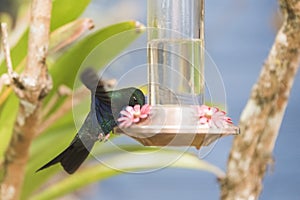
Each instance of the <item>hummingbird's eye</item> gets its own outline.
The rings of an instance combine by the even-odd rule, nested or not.
[[[137,103],[137,99],[134,95],[133,99],[135,103]]]
[[[130,106],[134,106],[138,104],[139,104],[138,98],[134,95],[133,94],[130,98],[129,106],[130,104]]]

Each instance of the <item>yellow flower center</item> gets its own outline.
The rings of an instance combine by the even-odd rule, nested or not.
[[[133,116],[135,117],[133,118],[137,118],[140,117],[141,113],[140,111],[134,111]]]
[[[204,118],[211,119],[213,114],[212,110],[210,110],[206,112],[204,116],[206,117]]]

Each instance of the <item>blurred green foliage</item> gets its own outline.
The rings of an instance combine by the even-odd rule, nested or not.
[[[20,4],[19,0],[0,0],[0,18],[1,20],[3,16],[6,15],[11,18],[10,20],[12,24],[12,26],[16,26],[15,25],[17,19],[18,9]]]

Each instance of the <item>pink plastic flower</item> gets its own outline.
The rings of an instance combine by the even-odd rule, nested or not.
[[[150,113],[151,109],[151,106],[148,104],[144,104],[141,109],[140,105],[135,105],[134,107],[128,106],[123,110],[120,112],[121,116],[117,121],[120,123],[119,126],[125,128],[130,127],[133,123],[137,123],[141,121],[143,119],[147,118]]]
[[[220,128],[228,127],[227,126],[228,124],[232,124],[232,119],[226,116],[226,112],[222,111],[215,107],[211,107],[204,105],[202,105],[198,107],[199,124],[200,123],[201,125],[205,125],[209,127]]]

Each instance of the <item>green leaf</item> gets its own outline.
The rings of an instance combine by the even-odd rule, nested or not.
[[[86,8],[90,2],[92,0],[76,0],[76,1],[75,5],[73,0],[53,0],[52,12],[51,21],[51,31],[56,29],[57,28],[78,18],[83,12]],[[15,47],[11,49],[11,56],[13,64],[14,67],[18,66],[25,57],[27,55],[28,39],[28,29],[19,40]],[[0,74],[6,72],[5,62],[2,62],[0,66]]]
[[[88,18],[81,18],[83,19],[78,19],[73,21],[58,28],[54,31],[51,34],[49,45],[48,55],[52,55],[56,53],[61,49],[65,48],[70,45],[74,42],[89,30],[91,30],[94,26],[94,24],[92,20]]]
[[[13,94],[14,95],[10,95],[5,103],[1,108],[0,113],[0,163],[2,162],[4,158],[4,154],[10,142],[12,136],[13,130],[14,125],[17,114],[18,108],[18,101],[17,97]]]
[[[138,161],[130,159],[130,155],[123,154],[110,157],[109,163],[113,163],[114,166],[117,166],[118,171],[107,167],[103,165],[96,165],[92,167],[87,168],[78,172],[73,175],[66,178],[59,182],[54,184],[50,187],[38,194],[29,199],[34,200],[48,200],[57,198],[69,193],[75,190],[83,187],[89,184],[109,178],[123,173],[123,171],[132,170],[136,170],[136,171],[148,169],[151,170],[162,166],[160,160],[167,159],[174,154],[178,154],[178,152],[174,152],[170,151],[160,150],[159,156],[154,156],[153,159],[138,160]],[[202,170],[210,172],[214,174],[218,177],[223,177],[224,173],[220,169],[205,161],[199,159],[195,156],[189,153],[185,153],[174,163],[170,165],[170,167],[183,168],[198,170]],[[149,150],[141,150],[135,153],[147,153]]]
[[[69,145],[76,133],[76,129],[74,125],[73,114],[71,110],[65,113],[65,115],[58,120],[49,128],[42,134],[37,137],[33,142],[30,148],[30,158],[28,164],[27,162],[25,177],[25,184],[23,184],[21,199],[27,199],[33,192],[47,181],[47,180],[60,171],[62,171],[59,165],[52,167],[48,170],[44,170],[38,173],[35,173],[37,169],[38,169],[65,149]],[[81,114],[85,117],[85,112]]]
[[[58,165],[37,173],[35,171],[57,155],[67,147],[72,139],[76,133],[76,131],[73,124],[69,124],[62,126],[54,128],[56,129],[51,129],[44,134],[40,137],[35,140],[34,141],[31,147],[31,154],[30,159],[26,167],[26,173],[22,190],[21,199],[28,199],[32,192],[38,188],[46,181],[59,171],[61,170]]]
[[[52,13],[51,18],[51,30],[54,30],[61,26],[78,18],[83,12],[92,0],[75,0],[77,1],[71,0],[54,0],[53,3]]]
[[[97,31],[83,39],[79,43],[75,44],[66,52],[59,58],[58,58],[56,62],[49,66],[49,71],[53,78],[53,88],[51,92],[47,97],[46,102],[47,102],[58,88],[59,86],[64,85],[68,86],[69,88],[73,88],[74,81],[75,81],[78,73],[83,62],[85,67],[92,66],[98,69],[102,68],[110,61],[125,49],[131,43],[139,36],[143,33],[144,29],[141,29],[141,24],[134,21],[128,21],[106,27]],[[61,105],[62,101],[56,103],[56,107],[52,111],[56,109]]]
[[[82,63],[87,57],[91,53],[97,57],[97,61],[93,60],[94,63],[88,63],[91,64],[95,64],[98,69],[102,67],[116,56],[142,33],[142,31],[133,31],[140,27],[140,25],[137,26],[137,22],[133,21],[129,21],[113,25],[102,29],[95,32],[79,42],[79,43],[74,45],[71,49],[58,59],[50,68],[50,72],[54,78],[54,91],[58,86],[63,84],[72,87],[78,71]],[[124,35],[123,37],[119,37],[115,39],[106,40],[118,34],[126,32],[124,31],[128,31],[128,34]],[[92,51],[97,46],[96,52]],[[105,42],[102,44],[100,43]]]
[[[28,31],[26,31],[19,40],[17,44],[12,48],[11,49],[11,57],[12,63],[14,67],[18,66],[20,64],[27,54],[28,40]],[[7,72],[6,62],[2,62],[0,66],[0,74]]]

